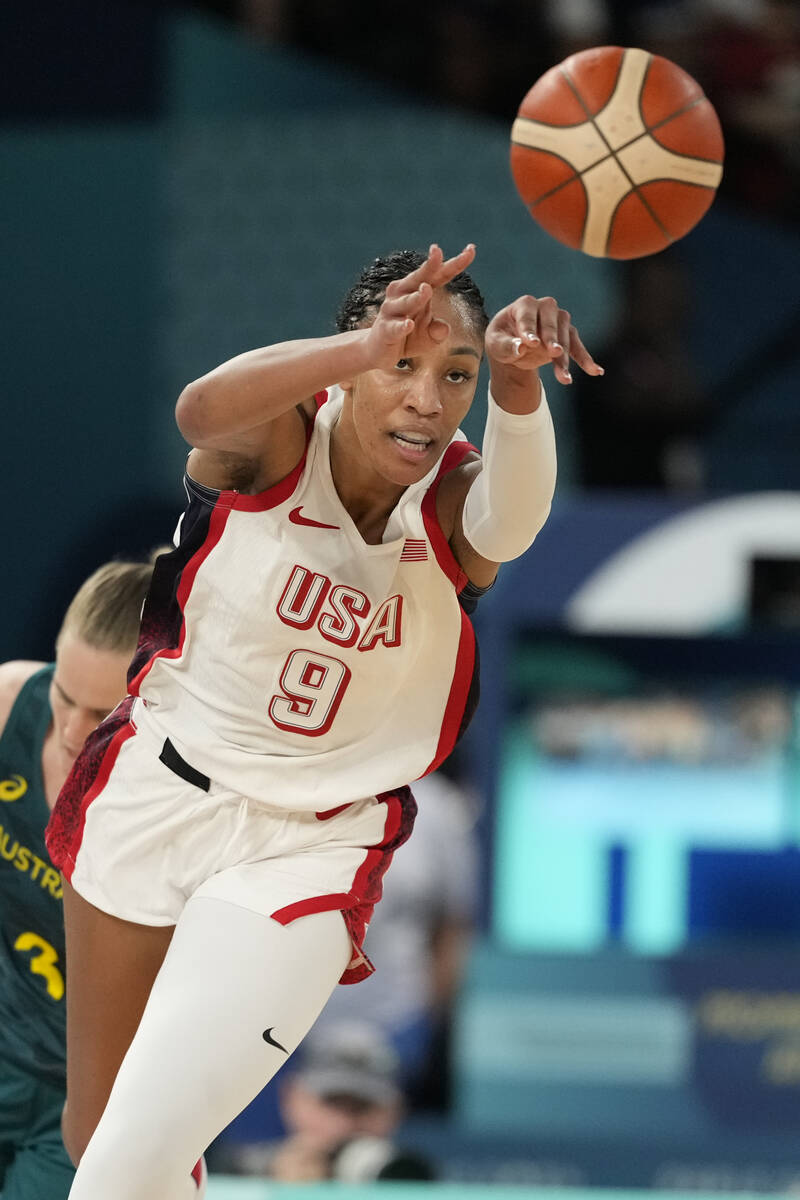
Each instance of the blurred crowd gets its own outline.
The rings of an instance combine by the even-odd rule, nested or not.
[[[800,8],[795,0],[539,0],[433,0],[413,13],[357,0],[331,6],[326,0],[207,0],[203,6],[238,18],[255,36],[288,43],[372,73],[400,87],[424,92],[444,101],[507,119],[512,118],[524,93],[546,69],[573,52],[603,44],[638,45],[672,59],[700,81],[721,116],[728,147],[725,193],[752,211],[795,224],[800,220]]]
[[[544,71],[574,52],[602,44],[637,45],[674,60],[699,81],[719,113],[727,143],[721,199],[730,211],[792,233],[800,224],[800,5],[794,0],[500,0],[436,0],[409,12],[357,0],[331,6],[326,0],[196,0],[200,6],[238,21],[253,36],[273,44],[286,44],[368,74],[411,94],[511,122],[523,96]],[[697,317],[691,268],[678,244],[659,255],[618,265],[619,305],[605,343],[591,348],[607,374],[589,388],[576,376],[573,428],[577,483],[593,489],[651,490],[692,497],[714,488],[736,489],[738,480],[715,474],[708,461],[708,443],[731,418],[731,402],[744,403],[754,381],[739,373],[714,389],[697,361],[690,330]],[[753,368],[769,363],[777,370],[787,347],[777,344],[752,349]],[[792,396],[785,397],[775,426],[795,429]],[[756,486],[794,486],[791,471],[782,477]],[[798,338],[790,320],[787,332],[790,358]]]

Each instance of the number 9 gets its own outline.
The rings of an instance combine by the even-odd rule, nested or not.
[[[312,737],[322,735],[330,729],[351,677],[350,669],[339,660],[322,654],[314,654],[298,649],[290,653],[283,667],[279,683],[282,692],[271,697],[268,710],[272,721],[278,728]]]

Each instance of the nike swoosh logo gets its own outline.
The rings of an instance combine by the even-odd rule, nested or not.
[[[289,520],[294,524],[316,528],[325,529],[337,530],[341,527],[334,525],[325,523],[309,518],[303,516],[301,511],[303,506],[298,506],[291,510],[289,514]]]
[[[269,1044],[282,1051],[283,1053],[288,1054],[289,1052],[286,1048],[279,1043],[271,1036],[274,1027],[270,1027],[264,1031],[262,1035],[264,1041]]]

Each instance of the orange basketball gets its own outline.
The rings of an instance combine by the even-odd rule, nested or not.
[[[721,179],[724,144],[718,116],[697,82],[673,62],[640,49],[605,46],[576,53],[545,73],[525,95],[511,131],[511,169],[518,192],[533,218],[558,241],[592,256],[628,259],[656,253],[691,230],[710,207]]]

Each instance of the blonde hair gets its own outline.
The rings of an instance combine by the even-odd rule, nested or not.
[[[170,551],[173,547],[163,546],[153,551],[148,562],[111,561],[98,568],[81,586],[68,607],[56,640],[56,649],[65,634],[69,633],[81,639],[95,649],[130,654],[136,648],[142,609],[151,581],[155,560],[159,555]]]

